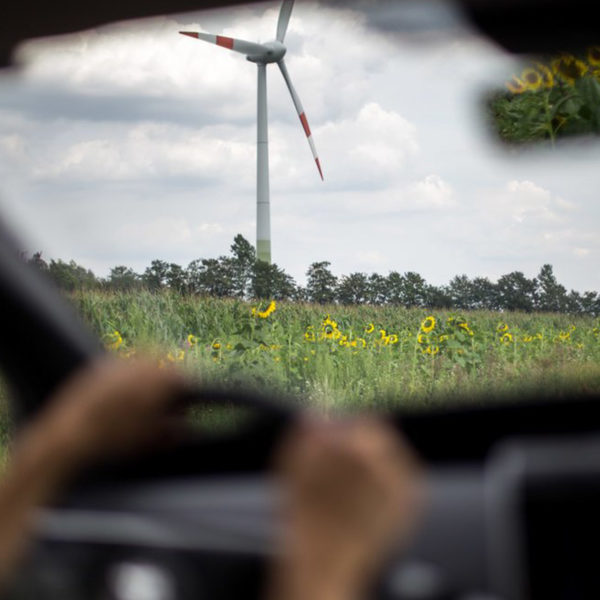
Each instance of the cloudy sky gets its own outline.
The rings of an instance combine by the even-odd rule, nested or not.
[[[518,269],[534,277],[543,263],[552,263],[559,281],[571,289],[600,289],[600,197],[599,146],[579,141],[553,151],[544,150],[513,153],[499,147],[487,133],[481,110],[482,91],[500,83],[520,66],[493,45],[457,26],[434,32],[411,14],[385,14],[299,3],[294,10],[286,39],[288,68],[306,110],[325,175],[322,183],[284,83],[275,65],[268,69],[272,242],[273,259],[301,283],[309,263],[329,259],[335,273],[417,271],[433,284],[447,283],[454,274],[497,276]],[[103,276],[114,265],[125,264],[141,271],[155,257],[186,265],[195,258],[226,254],[236,232],[255,240],[256,67],[238,54],[177,34],[179,30],[201,30],[259,41],[274,39],[279,3],[266,3],[258,6],[124,23],[53,40],[29,42],[20,49],[20,70],[0,77],[0,188],[2,212],[22,230],[23,243],[31,251],[42,249],[46,257],[72,258]]]

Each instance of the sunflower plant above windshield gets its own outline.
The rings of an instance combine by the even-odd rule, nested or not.
[[[505,84],[504,88],[492,94],[488,102],[494,126],[502,140],[511,143],[536,142],[546,142],[553,144],[557,138],[576,135],[589,135],[596,136],[600,134],[600,46],[592,46],[579,55],[567,54],[532,61],[518,74],[514,74]]]

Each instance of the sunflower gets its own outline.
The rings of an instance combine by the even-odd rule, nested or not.
[[[330,315],[327,315],[323,321],[321,327],[321,332],[320,339],[338,339],[342,335],[338,328],[338,323],[331,319]]]
[[[260,318],[265,319],[269,317],[276,309],[276,303],[273,299],[273,301],[271,301],[269,305],[264,311],[255,313],[260,317]]]
[[[198,338],[192,334],[189,334],[187,337],[187,341],[189,346],[192,347],[196,345],[198,341]]]
[[[535,69],[531,67],[524,69],[521,75],[521,79],[529,91],[530,90],[534,91],[537,90],[542,86],[543,80],[542,75]]]
[[[511,343],[513,340],[513,335],[507,332],[500,337],[500,342],[507,344]]]
[[[328,326],[329,326],[335,329],[338,327],[337,322],[331,319],[330,315],[327,315],[323,321],[322,326],[323,329]]]
[[[106,348],[110,350],[116,350],[122,345],[123,341],[121,334],[118,330],[114,330],[112,333],[107,336]]]
[[[315,334],[313,330],[312,332],[312,328],[308,328],[304,335],[304,337],[305,341],[310,342],[314,342],[315,340]]]
[[[429,316],[421,322],[421,329],[424,333],[428,333],[432,331],[435,327],[436,321],[434,317],[435,316]]]
[[[547,89],[553,88],[554,84],[554,77],[550,68],[545,65],[541,63],[536,63],[537,70],[541,73],[542,79],[542,86]]]
[[[507,324],[505,323],[500,323],[497,327],[497,332],[500,333],[507,332],[509,328]]]
[[[594,66],[600,66],[600,46],[590,46],[587,51],[587,59],[590,64]]]
[[[365,328],[365,332],[368,334],[372,333],[374,331],[375,327],[373,323],[369,323],[367,327]]]
[[[474,334],[466,322],[463,322],[459,324],[459,327],[463,329],[469,336],[473,336]]]
[[[513,75],[510,80],[508,80],[505,84],[509,91],[514,94],[520,94],[526,91],[527,88],[524,82],[520,79],[517,76]]]
[[[449,338],[450,337],[446,334],[443,334],[439,336],[439,342],[442,343],[448,340]],[[420,335],[419,337],[421,337]]]
[[[587,65],[582,61],[570,54],[564,54],[551,61],[552,71],[567,83],[573,85],[577,79],[581,78],[589,69]]]
[[[424,334],[420,333],[419,333],[417,337],[417,342],[420,344],[422,344],[426,343],[427,340]]]
[[[440,350],[438,345],[434,345],[436,346],[429,346],[424,350],[423,351],[424,354],[434,355],[438,354]]]
[[[167,355],[167,360],[172,363],[176,362],[180,362],[184,360],[185,354],[183,350],[179,350],[176,354],[171,353],[170,351]]]

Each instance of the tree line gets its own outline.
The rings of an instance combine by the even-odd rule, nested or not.
[[[192,260],[187,267],[155,259],[141,274],[124,265],[114,266],[106,278],[99,278],[91,271],[72,261],[52,260],[46,262],[39,251],[26,261],[47,275],[60,288],[66,291],[97,289],[124,291],[143,289],[154,291],[169,289],[179,293],[245,299],[297,300],[323,304],[336,303],[347,305],[365,304],[467,310],[483,309],[500,311],[549,312],[600,315],[600,295],[594,291],[579,292],[567,289],[557,281],[550,264],[543,265],[536,277],[529,279],[522,272],[516,271],[503,275],[495,282],[483,277],[470,278],[466,275],[457,275],[447,285],[437,286],[429,284],[419,273],[392,271],[388,274],[355,272],[338,277],[333,274],[328,261],[314,262],[308,267],[306,286],[299,285],[280,267],[257,260],[254,247],[239,233],[230,247],[230,254],[214,258]]]

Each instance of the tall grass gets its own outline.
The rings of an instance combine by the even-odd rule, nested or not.
[[[251,313],[266,306],[231,300],[185,296],[169,292],[157,294],[142,291],[133,293],[84,292],[71,295],[71,301],[96,334],[110,343],[116,330],[123,341],[114,351],[125,359],[134,352],[153,352],[159,361],[178,363],[205,382],[250,387],[278,394],[292,394],[324,408],[375,408],[401,403],[419,407],[473,398],[480,402],[489,394],[514,396],[533,389],[543,396],[580,390],[600,391],[600,339],[597,321],[590,317],[548,314],[503,313],[476,310],[467,314],[388,306],[326,306],[295,303],[279,303],[275,312],[263,319]],[[335,323],[335,336],[328,336],[322,323],[328,314]],[[430,315],[435,317],[435,328],[425,334],[421,324]]]

